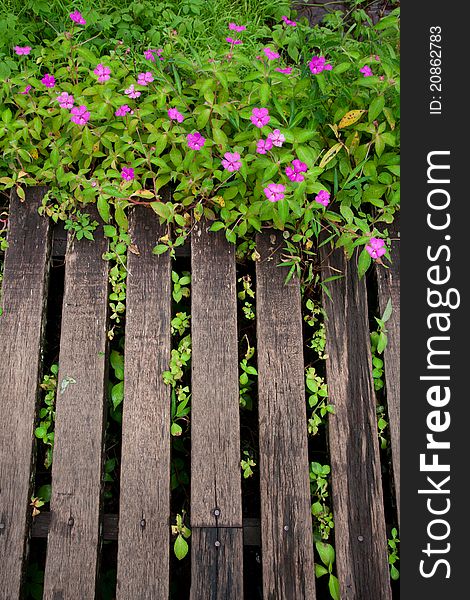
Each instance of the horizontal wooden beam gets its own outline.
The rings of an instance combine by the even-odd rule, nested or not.
[[[245,546],[261,546],[260,529],[260,520],[257,518],[243,518],[243,542]],[[50,512],[45,511],[34,517],[32,528],[32,538],[47,538],[48,534],[51,515]],[[102,536],[104,540],[109,540],[116,541],[118,537],[119,516],[116,514],[104,514],[102,528]]]

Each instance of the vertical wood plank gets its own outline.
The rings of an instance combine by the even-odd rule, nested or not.
[[[105,380],[106,376],[108,265],[101,257],[107,246],[101,228],[94,232],[95,241],[69,239],[66,256],[65,286],[60,347],[58,385],[56,404],[55,441],[52,470],[51,520],[48,541],[44,591],[44,600],[94,599],[98,564],[102,475],[103,429],[105,410]]]
[[[308,464],[306,403],[305,394],[301,303],[299,283],[294,277],[288,285],[284,283],[287,270],[277,266],[281,261],[280,252],[284,243],[280,232],[267,232],[257,236],[257,249],[261,256],[256,268],[257,286],[257,332],[259,404],[260,483],[261,491],[261,524],[264,598],[270,600],[292,598],[298,600],[315,598],[312,524]]]
[[[243,598],[243,579],[240,575],[243,563],[243,533],[241,528],[194,528],[191,537],[192,556],[191,583],[190,600],[239,600]]]
[[[45,320],[45,307],[51,236],[48,219],[39,216],[37,210],[46,189],[41,188],[29,188],[26,193],[26,199],[23,204],[14,193],[11,199],[8,237],[9,247],[5,254],[2,300],[3,313],[0,320],[0,410],[2,416],[0,422],[0,588],[2,596],[6,598],[19,598],[28,531],[32,477],[33,446],[36,406],[39,386],[41,349]]]
[[[384,312],[389,299],[391,299],[393,312],[386,325],[388,340],[387,346],[384,352],[386,394],[391,442],[394,484],[398,517],[398,521],[400,524],[400,264],[399,217],[396,217],[394,223],[390,226],[389,230],[392,241],[390,252],[392,263],[390,268],[386,269],[377,265],[376,269],[377,277],[380,314]]]
[[[235,247],[227,243],[223,234],[208,232],[208,225],[199,221],[193,231],[191,245],[192,269],[192,340],[191,485],[191,527],[242,528],[240,456],[238,364],[236,278]],[[233,563],[237,558],[236,548],[227,547],[225,555],[231,559],[217,563],[222,568],[227,570],[226,575],[218,572],[218,581],[224,580],[233,574],[232,584],[242,589],[242,563]],[[192,549],[193,574],[199,573],[197,580],[205,581],[207,589],[214,589],[213,571],[198,553],[195,545]],[[238,542],[238,536],[227,538],[227,543]]]
[[[118,548],[117,599],[163,600],[169,596],[170,512],[170,387],[164,384],[162,374],[169,366],[171,343],[171,260],[168,253],[158,256],[152,254],[153,247],[163,232],[154,215],[148,213],[148,209],[137,207],[130,216],[130,233],[132,241],[138,248],[139,254],[129,253],[128,263],[125,353],[125,396],[123,411],[120,486],[120,520]]]
[[[344,277],[328,284],[332,301],[324,293],[323,302],[328,316],[326,327],[328,358],[326,362],[329,399],[335,410],[335,414],[329,417],[329,442],[332,473],[333,507],[335,526],[335,542],[338,576],[340,583],[342,600],[390,600],[391,594],[386,543],[387,543],[383,503],[375,398],[372,381],[370,340],[365,281],[359,279],[355,263],[356,257],[347,262],[342,249],[330,252],[323,246],[324,278],[343,272]]]

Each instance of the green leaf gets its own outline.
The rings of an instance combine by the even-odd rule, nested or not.
[[[123,190],[119,190],[118,188],[111,186],[106,186],[104,187],[103,188],[103,192],[108,195],[115,198],[126,199],[128,198],[129,194],[127,191]]]
[[[387,335],[383,332],[380,332],[377,347],[377,351],[380,355],[384,351],[387,345],[388,341]]]
[[[200,130],[204,128],[207,124],[208,123],[211,112],[210,108],[206,108],[201,111],[197,118],[196,125],[197,125],[197,129]]]
[[[37,427],[35,430],[35,436],[40,439],[44,438],[45,435],[47,435],[47,429],[43,427]]]
[[[386,307],[382,316],[382,320],[384,323],[388,321],[391,316],[393,311],[391,298],[389,298]]]
[[[329,582],[328,585],[331,597],[334,600],[341,600],[340,593],[340,588],[338,578],[331,574],[329,578]]]
[[[316,542],[316,548],[321,560],[325,566],[329,567],[329,566],[333,565],[335,558],[335,553],[334,549],[332,545],[324,542]]]
[[[43,484],[39,489],[37,493],[37,497],[41,498],[44,502],[49,502],[51,498],[52,488],[50,484]]]
[[[260,96],[260,101],[263,106],[264,106],[268,103],[270,96],[270,86],[268,83],[264,83],[260,86],[259,90]]]
[[[210,230],[211,231],[215,232],[225,228],[225,224],[223,222],[217,221],[211,225]]]
[[[360,254],[359,256],[358,263],[358,272],[359,278],[362,278],[365,274],[370,266],[371,262],[371,257],[365,248],[364,248]]]
[[[174,436],[179,436],[181,435],[183,430],[182,429],[180,425],[176,423],[172,423],[170,430],[171,435]]]
[[[370,122],[374,121],[379,115],[382,111],[385,105],[385,101],[384,96],[379,96],[374,98],[370,104],[369,109],[368,117]]]
[[[181,560],[187,555],[189,547],[186,541],[181,534],[178,534],[174,544],[174,553],[177,559]]]
[[[124,398],[124,382],[122,381],[113,386],[111,392],[111,397],[114,409],[116,410],[117,407],[123,402]]]
[[[315,576],[318,578],[326,574],[328,574],[328,570],[322,565],[318,564],[315,564]]]
[[[110,356],[110,362],[115,374],[116,378],[122,381],[124,378],[124,355],[115,350],[112,350]]]
[[[87,152],[91,153],[93,148],[93,136],[88,126],[85,126],[82,135],[83,145]]]
[[[109,222],[110,218],[110,211],[108,201],[107,199],[100,195],[97,200],[97,207],[100,217],[107,223]]]
[[[124,208],[122,205],[122,203],[118,202],[115,207],[115,218],[117,223],[121,229],[122,231],[127,232],[128,230],[129,225],[127,217],[125,213]]]
[[[284,226],[289,216],[289,207],[288,202],[285,198],[277,202],[277,208],[279,215],[280,220]]]
[[[390,575],[391,579],[396,581],[397,580],[399,579],[399,572],[397,568],[393,565],[391,565],[390,570]]]

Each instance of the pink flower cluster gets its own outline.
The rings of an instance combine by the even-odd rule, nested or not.
[[[234,39],[230,37],[227,37],[226,40],[229,43],[233,46],[234,45],[239,45],[243,43],[242,41],[238,39]]]
[[[134,99],[140,97],[141,93],[140,91],[135,90],[135,87],[133,83],[129,88],[125,89],[124,92],[130,98]]]
[[[321,56],[316,56],[314,55],[309,63],[309,67],[311,72],[315,75],[320,73],[325,70],[331,70],[333,65],[326,63],[325,57]]]
[[[128,113],[133,114],[133,112],[130,107],[126,104],[125,104],[121,106],[115,111],[115,116],[124,116]]]
[[[78,10],[76,10],[69,14],[70,19],[74,22],[78,24],[85,25],[86,21]]]
[[[291,26],[296,26],[297,24],[296,22],[289,19],[288,18],[287,16],[282,16],[281,18],[284,22],[286,25]]]
[[[154,81],[154,78],[151,72],[146,72],[144,73],[140,73],[138,76],[137,84],[143,86],[145,86]]]
[[[90,117],[90,113],[85,105],[82,105],[78,107],[73,107],[71,110],[71,121],[79,125],[85,125],[88,121]]]
[[[366,250],[370,256],[374,259],[378,259],[386,253],[385,243],[384,240],[378,238],[372,237],[369,242],[366,246]]]
[[[159,59],[159,60],[163,61],[164,60],[162,56],[163,52],[163,49],[149,49],[145,51],[144,52],[144,57],[146,60],[150,60],[151,62],[155,62],[156,60],[154,54],[156,54]]]
[[[282,146],[285,141],[285,137],[281,132],[279,129],[274,130],[268,134],[268,139],[271,140],[273,145],[277,147],[282,147]]]
[[[246,30],[246,26],[240,25],[239,25],[234,24],[236,23],[230,22],[228,26],[229,30],[240,32]]]
[[[291,74],[292,72],[292,68],[290,67],[286,67],[288,68],[275,68],[275,72],[276,71],[280,73],[287,74]]]
[[[274,51],[269,47],[266,47],[262,49],[269,61],[270,60],[274,60],[280,58],[280,54]]]
[[[222,165],[227,171],[232,172],[238,171],[242,165],[240,158],[240,154],[236,152],[232,153],[228,152],[224,154],[224,158],[222,161]]]
[[[23,47],[17,46],[15,46],[14,49],[16,54],[19,55],[29,55],[31,51],[32,48],[28,46]]]
[[[201,150],[204,145],[206,141],[206,140],[200,133],[196,131],[195,133],[189,134],[187,135],[187,139],[188,147],[193,150]]]
[[[285,186],[282,184],[277,184],[271,183],[263,190],[268,200],[272,202],[276,202],[283,199],[285,194]]]
[[[74,96],[66,92],[62,92],[56,99],[59,104],[61,108],[70,110],[74,105]]]
[[[50,74],[45,74],[41,80],[41,82],[45,87],[52,88],[55,86],[55,81],[56,83],[55,77]]]
[[[133,180],[135,176],[135,172],[133,168],[131,167],[124,167],[121,172],[121,176],[125,181],[129,181]]]
[[[365,77],[373,76],[373,73],[371,69],[367,64],[360,69],[360,71],[363,75]]]
[[[261,128],[269,122],[270,120],[269,112],[267,108],[253,108],[251,118],[250,116],[251,121],[256,127]]]
[[[327,207],[330,201],[330,194],[327,190],[322,190],[316,195],[315,200],[316,202],[324,206],[325,207]]]
[[[170,120],[173,120],[179,123],[183,123],[184,117],[176,108],[170,108],[167,113]]]
[[[285,172],[287,176],[291,181],[296,182],[300,182],[305,180],[303,173],[307,172],[308,168],[307,164],[302,162],[298,159],[294,159],[289,167],[286,168]]]
[[[94,74],[98,76],[98,82],[102,83],[110,79],[110,77],[111,69],[108,67],[100,63],[97,66],[94,70]]]

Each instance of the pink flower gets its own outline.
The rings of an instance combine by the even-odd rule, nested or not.
[[[269,60],[274,60],[280,57],[280,55],[276,52],[272,50],[268,47],[262,49],[268,59]]]
[[[147,50],[145,50],[143,54],[144,54],[144,58],[153,62],[155,62],[155,58],[153,54],[155,51],[156,50],[149,49]]]
[[[313,56],[309,64],[310,71],[314,74],[318,74],[325,70],[332,70],[332,64],[326,64],[326,59],[322,56]]]
[[[375,55],[374,58],[377,62],[380,62],[380,57],[379,55]]]
[[[83,25],[87,24],[86,23],[86,21],[78,10],[75,10],[75,11],[69,14],[70,19],[76,23]]]
[[[182,123],[184,119],[184,116],[175,108],[170,108],[168,111],[168,117],[172,120],[179,122],[177,123]]]
[[[88,111],[86,105],[82,105],[78,107],[73,107],[71,110],[71,121],[79,125],[85,125],[88,121],[90,117],[90,113]]]
[[[97,66],[94,70],[94,74],[98,76],[98,82],[104,82],[110,79],[110,77],[111,69],[108,67],[100,63]]]
[[[291,74],[292,72],[292,68],[290,67],[286,67],[288,68],[275,68],[275,72],[276,71],[280,73],[287,74]]]
[[[281,18],[285,23],[286,25],[291,26],[295,26],[298,24],[295,21],[289,20],[287,16],[282,16]]]
[[[121,106],[115,111],[115,116],[124,116],[129,112],[131,112],[132,115],[132,112],[130,108],[127,104],[125,104]]]
[[[73,95],[69,94],[66,92],[62,92],[56,99],[59,104],[61,108],[67,109],[71,109],[73,107],[74,103],[74,99]]]
[[[240,32],[246,30],[246,26],[240,25],[241,26],[234,24],[236,23],[231,22],[228,27],[230,31],[231,30],[233,31]]]
[[[28,46],[23,47],[17,46],[15,46],[14,49],[16,54],[19,55],[29,55],[31,51],[32,48]]]
[[[41,80],[41,81],[45,87],[52,88],[55,86],[55,77],[49,74],[45,74]]]
[[[233,153],[228,152],[224,154],[224,158],[222,161],[222,165],[227,171],[232,172],[237,171],[241,168],[242,164],[240,158],[240,154],[235,152]]]
[[[272,183],[267,186],[264,190],[264,192],[268,200],[272,202],[276,202],[283,199],[285,191],[285,186],[281,184],[276,184]]]
[[[130,167],[124,167],[121,172],[121,176],[125,181],[129,181],[133,180],[135,176],[134,169]]]
[[[307,171],[308,169],[307,165],[299,160],[295,158],[292,162],[292,166],[286,168],[285,172],[287,176],[291,181],[296,182],[300,182],[304,180],[302,173]]]
[[[227,36],[226,41],[232,45],[238,45],[242,44],[242,41],[238,39],[234,39],[230,37],[228,37]]]
[[[363,73],[364,77],[373,76],[373,73],[371,69],[368,65],[366,65],[360,69],[360,72]]]
[[[31,89],[32,86],[31,85],[27,85],[23,91],[21,92],[19,93],[23,95],[29,94],[28,93]]]
[[[272,132],[268,134],[268,139],[272,141],[273,145],[277,147],[282,147],[283,144],[285,140],[285,136],[277,129],[276,129]]]
[[[260,128],[267,124],[270,120],[269,112],[267,108],[253,108],[252,114],[250,118],[252,122],[256,127]]]
[[[259,141],[258,139],[256,152],[260,154],[265,154],[270,150],[271,150],[273,146],[273,142],[269,137],[265,140],[261,139]]]
[[[377,238],[371,238],[368,245],[365,246],[366,250],[373,259],[377,259],[384,255],[386,252],[385,244],[384,240]]]
[[[204,145],[206,140],[200,133],[196,131],[195,133],[187,135],[187,139],[188,147],[193,150],[200,150]]]
[[[326,207],[329,203],[330,201],[330,194],[327,190],[322,190],[316,195],[315,200],[316,202]]]
[[[146,73],[141,73],[138,75],[138,79],[137,84],[140,85],[145,86],[155,80],[151,72],[144,72]]]
[[[135,90],[134,84],[131,84],[129,88],[124,90],[124,93],[133,99],[138,98],[141,94],[141,92]]]

